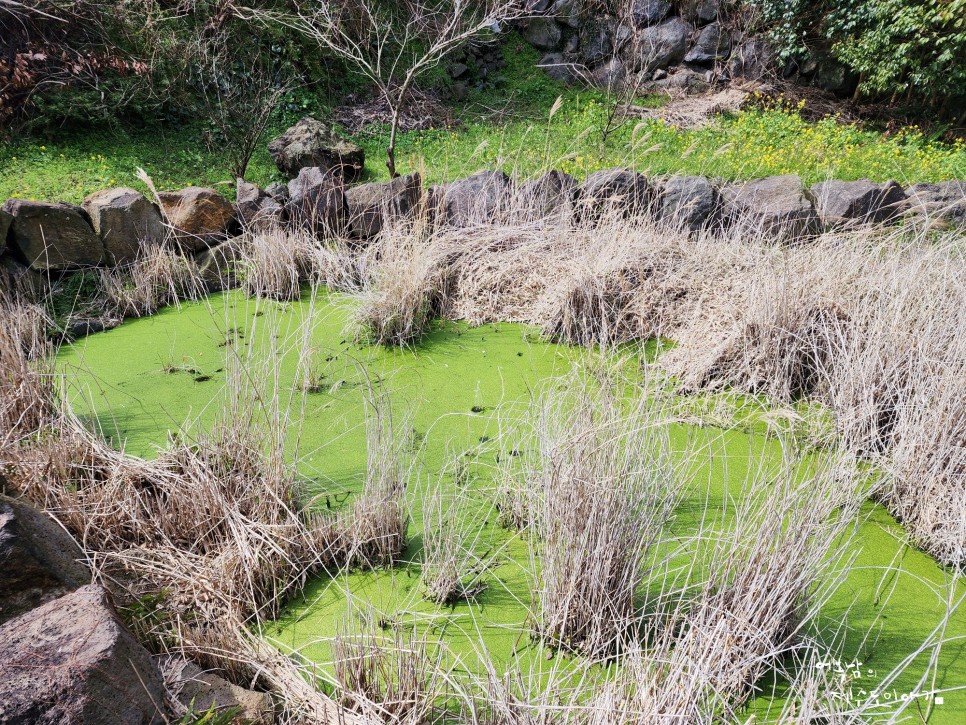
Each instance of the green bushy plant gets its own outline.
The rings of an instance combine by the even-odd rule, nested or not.
[[[758,12],[760,24],[767,29],[781,60],[804,59],[813,47],[829,48],[833,57],[859,76],[859,91],[896,100],[921,103],[931,108],[956,113],[966,111],[966,0],[819,0],[749,0],[749,5]]]

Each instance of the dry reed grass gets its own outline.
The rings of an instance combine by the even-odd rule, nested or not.
[[[104,307],[111,314],[121,318],[140,317],[152,314],[162,307],[187,299],[195,300],[203,296],[205,288],[194,260],[174,248],[164,245],[153,245],[142,248],[138,258],[123,266],[99,270],[100,285],[105,301]]]
[[[422,542],[423,546],[422,581],[427,599],[441,605],[452,605],[459,601],[474,599],[486,589],[485,573],[495,563],[485,554],[481,554],[480,510],[464,491],[446,496],[438,486],[422,495],[423,531]]]
[[[394,234],[391,229],[365,251],[368,261],[365,281],[356,296],[350,328],[356,338],[384,345],[406,346],[415,342],[428,332],[431,321],[441,314],[446,303],[448,285],[445,249],[432,236],[423,239],[420,225],[413,226],[407,225]]]
[[[567,393],[549,392],[539,403],[534,428],[537,439],[531,447],[537,459],[526,466],[535,480],[522,482],[533,489],[533,557],[540,570],[534,626],[539,636],[551,646],[577,651],[596,659],[617,653],[635,625],[639,606],[635,600],[681,489],[670,465],[657,410],[642,400],[631,414],[622,410],[623,396],[605,380],[592,383],[572,379]]]
[[[353,621],[345,624],[332,642],[334,673],[342,705],[351,712],[359,714],[368,722],[377,722],[415,725],[432,721],[447,688],[441,665],[439,652],[433,653],[431,645],[413,629],[393,628],[387,634],[377,626],[378,617],[370,610],[361,614],[362,626]]]

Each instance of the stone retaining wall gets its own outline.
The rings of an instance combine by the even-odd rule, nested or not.
[[[192,187],[160,194],[158,205],[131,188],[115,188],[91,194],[80,206],[12,199],[3,204],[0,216],[7,257],[38,272],[55,273],[93,267],[122,265],[136,258],[143,246],[167,243],[198,256],[247,229],[255,232],[280,227],[306,232],[319,237],[344,236],[360,244],[374,239],[390,221],[424,212],[437,224],[456,228],[496,221],[533,221],[552,214],[563,222],[586,222],[607,213],[650,214],[656,221],[689,231],[741,225],[756,233],[786,241],[800,241],[825,229],[857,224],[886,223],[911,215],[957,225],[966,224],[966,182],[914,184],[905,188],[893,181],[880,184],[866,180],[822,182],[806,188],[797,176],[779,176],[726,185],[703,177],[650,178],[628,168],[597,171],[581,183],[558,170],[519,185],[500,172],[484,171],[467,178],[424,189],[418,173],[404,176],[389,182],[346,185],[328,169],[304,166],[287,185],[275,184],[264,190],[240,179],[234,205],[213,189]]]

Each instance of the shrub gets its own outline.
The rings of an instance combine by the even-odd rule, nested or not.
[[[753,0],[752,4],[759,9],[781,56],[802,58],[808,54],[807,44],[816,40],[830,45],[834,57],[860,76],[860,89],[871,94],[924,103],[934,109],[963,112],[966,99],[966,0],[844,0],[840,2],[795,0]]]

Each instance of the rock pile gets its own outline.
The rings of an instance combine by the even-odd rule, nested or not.
[[[121,187],[93,193],[79,206],[11,199],[0,207],[0,251],[36,272],[60,274],[86,268],[123,265],[137,258],[146,247],[169,244],[194,257],[210,288],[218,288],[235,259],[235,248],[228,241],[242,231],[288,230],[320,238],[339,237],[363,244],[377,237],[391,221],[424,215],[430,223],[458,228],[501,219],[523,221],[553,217],[557,222],[586,221],[611,213],[627,216],[644,213],[681,231],[738,225],[767,236],[789,240],[805,238],[823,229],[856,224],[885,223],[899,216],[912,216],[943,225],[966,224],[966,182],[913,185],[905,189],[892,180],[882,185],[868,180],[822,182],[805,189],[799,177],[786,175],[730,184],[701,177],[647,177],[629,168],[595,171],[581,184],[563,172],[553,171],[517,187],[505,173],[489,170],[426,189],[416,172],[384,183],[347,184],[347,178],[360,175],[363,152],[312,118],[303,119],[271,143],[280,168],[293,175],[287,183],[273,183],[264,189],[238,178],[234,205],[213,189],[197,187],[159,193],[157,205],[133,189]],[[668,2],[642,2],[635,5],[639,25],[667,30],[668,23],[702,23],[709,29],[712,3],[690,3],[683,14],[673,15]]]
[[[732,28],[722,0],[631,0],[620,15],[590,12],[578,0],[530,0],[529,7],[534,16],[523,22],[522,32],[528,42],[545,54],[538,65],[554,78],[568,82],[583,81],[597,86],[613,88],[626,81],[656,89],[702,90],[714,79],[739,78],[758,81],[771,75],[789,77],[841,94],[852,93],[857,81],[829,56],[816,54],[805,63],[781,66],[767,41],[759,37],[745,37]]]
[[[117,614],[108,591],[94,583],[81,549],[58,523],[23,500],[0,496],[0,723],[17,723],[107,725],[143,725],[171,722],[169,702],[215,709],[239,708],[245,722],[271,722],[274,718],[272,699],[266,694],[248,691],[179,658],[166,658],[162,664],[138,643]]]

